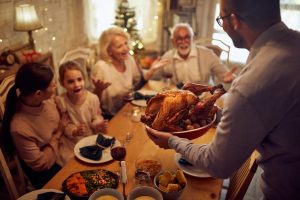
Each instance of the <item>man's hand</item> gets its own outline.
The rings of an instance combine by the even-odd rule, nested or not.
[[[164,132],[153,130],[155,129],[146,128],[147,134],[152,141],[157,145],[162,148],[167,149],[169,149],[168,142],[169,138],[173,135],[170,133]]]

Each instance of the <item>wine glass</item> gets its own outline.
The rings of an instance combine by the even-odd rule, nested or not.
[[[130,88],[128,92],[127,92],[122,96],[123,102],[126,103],[124,104],[129,103],[133,100],[134,100],[134,92],[133,88]],[[125,111],[125,116],[127,116],[127,117],[131,115],[131,111],[127,111],[126,113]]]
[[[165,85],[165,86],[163,90],[170,90],[171,88],[171,80],[173,76],[173,74],[171,73],[166,72],[163,74]]]
[[[124,159],[126,155],[126,149],[124,143],[120,143],[119,141],[114,141],[116,142],[113,142],[110,148],[110,152],[113,159],[119,161],[125,160]]]

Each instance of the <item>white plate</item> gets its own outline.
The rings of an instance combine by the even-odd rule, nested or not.
[[[113,160],[110,153],[110,147],[106,148],[102,151],[102,156],[100,160],[94,160],[83,157],[80,153],[80,148],[85,146],[94,145],[96,144],[96,140],[98,135],[93,135],[86,137],[77,142],[74,148],[74,153],[76,157],[82,161],[93,164],[97,164],[107,162]],[[106,138],[111,138],[113,137],[109,136],[105,135]]]
[[[146,100],[142,99],[138,100],[133,100],[130,102],[134,105],[142,107],[146,107],[147,105],[147,104]],[[137,91],[144,95],[155,95],[158,93],[155,91],[144,89],[140,90]]]
[[[47,193],[45,192],[50,192],[63,193],[62,191],[54,189],[38,189],[40,190],[35,190],[23,195],[23,196],[20,197],[16,200],[36,200],[38,195],[38,194]],[[70,199],[66,194],[65,199],[66,200],[70,200]]]
[[[177,153],[175,155],[175,162],[178,168],[182,170],[185,173],[191,176],[196,177],[203,177],[201,178],[211,177],[211,175],[191,165],[186,165],[179,163],[179,159],[183,156],[181,154]]]
[[[136,106],[142,107],[146,107],[147,105],[147,104],[146,100],[140,99],[142,100],[132,100],[131,103]]]

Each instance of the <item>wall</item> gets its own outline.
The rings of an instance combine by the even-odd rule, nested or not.
[[[54,62],[56,66],[66,51],[73,49],[79,46],[83,46],[86,42],[84,27],[83,10],[83,0],[0,0],[0,51],[6,47],[16,46],[24,44],[28,42],[28,34],[25,32],[20,32],[14,31],[14,9],[15,5],[27,3],[34,5],[40,20],[43,25],[43,28],[35,31],[33,31],[33,38],[35,39],[36,51],[45,52],[52,51],[54,58]]]

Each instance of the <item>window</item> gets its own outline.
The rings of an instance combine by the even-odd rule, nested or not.
[[[281,8],[281,12],[282,20],[289,28],[300,31],[300,0],[281,0],[280,2]],[[244,49],[239,49],[235,47],[234,46],[230,37],[224,32],[223,28],[218,25],[217,22],[214,22],[214,30],[213,37],[214,39],[218,39],[223,41],[230,46],[230,52],[229,59],[232,63],[233,62],[245,63],[248,56],[248,50]],[[217,2],[216,9],[216,14],[215,19],[219,14],[220,6]],[[224,60],[226,55],[221,55],[221,59]]]
[[[223,29],[223,28],[219,26],[217,22],[215,20],[214,25],[214,29],[213,38],[216,39],[223,41],[225,43],[230,46],[230,48],[229,61],[232,62],[245,63],[249,53],[248,54],[248,50],[244,49],[235,48],[231,39]],[[219,16],[220,9],[220,5],[218,2],[216,6],[215,19],[218,15]],[[226,60],[226,57],[227,55],[222,54],[221,57],[222,60]]]
[[[120,1],[114,0],[89,0],[85,2],[85,17],[87,34],[90,41],[94,42],[98,42],[97,41],[102,31],[113,25],[115,20],[116,10]],[[139,33],[144,43],[151,42],[155,42],[158,38],[157,34],[158,32],[158,16],[159,10],[161,3],[157,0],[150,0],[152,1],[144,0],[128,0],[129,6],[131,8],[135,8],[135,18],[137,22],[136,28],[139,30]]]

